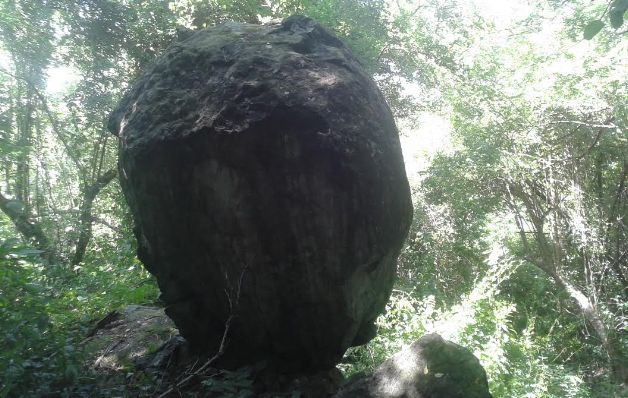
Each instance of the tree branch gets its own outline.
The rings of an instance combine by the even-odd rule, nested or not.
[[[79,219],[80,225],[80,232],[75,251],[71,261],[71,265],[76,266],[83,260],[87,247],[92,236],[92,224],[93,220],[92,213],[93,202],[101,190],[117,176],[117,169],[112,168],[96,179],[96,181],[90,186],[86,188],[83,194],[83,200],[81,204]]]
[[[549,121],[549,124],[572,124],[596,128],[610,129],[614,129],[618,128],[618,126],[614,124],[598,124],[588,123],[576,120],[556,120],[554,121]]]
[[[245,265],[239,277],[237,288],[235,302],[232,301],[230,296],[227,293],[230,309],[230,314],[225,323],[225,328],[221,340],[219,348],[216,354],[205,362],[201,367],[180,381],[173,387],[170,388],[158,396],[158,398],[164,398],[182,387],[195,377],[200,375],[224,355],[225,350],[228,344],[228,338],[232,323],[235,317],[241,294],[241,290],[244,276],[249,267]]]

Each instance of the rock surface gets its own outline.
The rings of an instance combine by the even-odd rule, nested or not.
[[[163,309],[159,308],[137,305],[129,305],[120,312],[114,311],[109,314],[99,322],[84,342],[88,353],[88,366],[93,369],[113,371],[123,369],[131,364],[138,367],[149,359],[154,360],[151,355],[153,351],[178,335],[178,331],[173,323],[164,313]]]
[[[437,334],[429,334],[422,337],[414,343],[393,356],[380,365],[372,375],[350,382],[337,393],[333,398],[491,398],[485,372],[478,360],[468,349],[443,339]]]
[[[307,17],[291,17],[279,24],[262,26],[232,23],[196,32],[174,45],[141,75],[110,117],[109,129],[120,138],[119,163],[121,184],[135,220],[139,258],[158,280],[166,310],[184,337],[201,351],[217,351],[228,319],[233,315],[223,362],[232,368],[265,359],[295,371],[330,369],[336,364],[348,347],[365,343],[374,336],[373,322],[383,309],[392,289],[398,254],[411,222],[411,200],[397,132],[392,115],[376,85],[340,41]]]

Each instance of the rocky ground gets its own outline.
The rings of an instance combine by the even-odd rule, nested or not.
[[[89,354],[85,363],[85,373],[96,379],[100,396],[157,397],[230,397],[375,398],[409,397],[414,398],[490,398],[485,373],[478,361],[467,349],[445,340],[435,334],[426,335],[381,364],[373,373],[346,380],[337,368],[308,374],[285,374],[263,362],[232,370],[218,369],[213,367],[223,351],[203,357],[192,354],[188,346],[162,308],[132,305],[118,312],[112,312],[97,323],[84,343]],[[223,350],[229,349],[229,336],[225,335]]]

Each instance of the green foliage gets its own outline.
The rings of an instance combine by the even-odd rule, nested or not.
[[[344,41],[374,77],[396,115],[412,122],[421,111],[437,112],[452,122],[452,150],[432,155],[415,188],[415,219],[399,263],[400,279],[386,312],[378,321],[380,333],[368,346],[349,350],[342,366],[347,375],[371,369],[404,345],[432,330],[473,350],[486,367],[494,397],[620,397],[608,357],[628,358],[628,288],[626,271],[628,198],[626,44],[623,29],[628,0],[517,2],[513,7],[526,7],[526,16],[490,18],[465,1],[253,0],[50,1],[0,0],[0,154],[1,188],[9,210],[25,215],[28,223],[41,228],[58,255],[53,265],[42,260],[43,250],[25,245],[18,235],[2,218],[0,243],[0,396],[41,396],[47,393],[93,395],[97,391],[83,375],[81,342],[94,320],[127,303],[154,303],[158,292],[154,282],[135,258],[132,222],[118,186],[114,181],[92,194],[100,178],[116,168],[116,141],[104,127],[104,120],[129,82],[175,39],[177,26],[201,28],[227,21],[256,23],[299,13],[315,18]],[[244,369],[204,380],[205,392],[235,396],[251,396],[250,372]],[[45,91],[52,66],[64,66],[78,77],[59,94]],[[130,391],[123,385],[115,394],[147,394],[155,380],[130,375]],[[606,346],[577,299],[589,304],[609,337]],[[86,244],[84,255],[75,257],[80,241]]]
[[[589,6],[583,7],[579,4],[575,7],[576,12],[572,20],[582,27],[583,37],[586,41],[592,39],[605,29],[608,20],[610,27],[614,32],[606,32],[611,35],[616,34],[621,35],[625,33],[618,30],[623,26],[625,13],[628,9],[628,1],[624,0],[612,0],[605,2],[592,2]]]
[[[515,271],[506,273],[497,300],[511,310],[506,326],[514,330],[494,346],[506,354],[491,358],[488,372],[505,378],[513,368],[513,377],[522,382],[520,389],[503,381],[492,381],[494,387],[503,397],[524,394],[525,385],[535,386],[537,396],[562,396],[561,387],[572,396],[589,396],[611,380],[592,376],[600,373],[599,369],[618,369],[625,365],[624,317],[614,303],[627,287],[624,271],[617,268],[626,240],[624,222],[616,222],[618,213],[625,214],[626,145],[625,108],[627,98],[621,63],[614,51],[625,51],[625,45],[601,35],[591,54],[570,54],[573,43],[562,37],[546,48],[532,46],[521,36],[500,46],[488,45],[467,72],[467,87],[452,89],[450,99],[454,149],[434,157],[417,192],[419,211],[417,245],[412,242],[404,254],[414,256],[401,264],[419,275],[426,275],[432,286],[456,286],[447,281],[449,274],[464,275],[458,268],[465,267],[476,278],[487,278],[496,264],[502,270],[510,263],[519,264]],[[485,321],[500,314],[480,307],[470,318],[475,320],[470,331],[457,336],[470,347],[492,345],[491,340],[477,333],[483,330],[485,336],[499,337],[501,331]],[[481,283],[477,279],[470,283],[459,283],[454,291],[474,295]],[[455,300],[455,296],[431,290],[418,282],[417,291],[433,293],[438,300]],[[516,361],[507,355],[510,351],[525,353],[520,372]],[[577,3],[573,15],[582,16],[589,10]],[[535,384],[524,376],[531,369],[539,383]],[[611,376],[618,385],[624,376],[620,370]],[[508,344],[518,340],[525,345],[512,351]],[[554,65],[561,65],[554,75],[546,71]],[[599,22],[590,29],[602,29]],[[609,52],[611,41],[617,48]],[[466,249],[475,256],[464,255]]]
[[[476,355],[487,372],[490,390],[495,398],[591,398],[622,397],[621,387],[611,385],[606,378],[592,386],[586,382],[586,375],[576,367],[563,364],[547,354],[548,340],[535,333],[535,321],[542,316],[533,318],[525,329],[517,330],[513,325],[513,317],[516,313],[515,305],[511,302],[495,296],[489,291],[476,290],[473,294],[464,297],[459,304],[449,309],[435,307],[434,297],[420,297],[400,291],[395,291],[387,307],[387,312],[378,319],[378,336],[366,346],[349,350],[340,366],[346,376],[368,372],[397,351],[405,344],[409,344],[426,333],[436,332],[450,340],[468,348]]]
[[[614,29],[619,29],[623,25],[624,19],[624,15],[628,9],[628,0],[613,0],[609,7],[609,18],[611,25]]]
[[[49,393],[59,394],[63,391],[71,391],[76,383],[81,383],[80,376],[84,371],[82,341],[94,322],[110,311],[128,303],[151,303],[156,300],[157,290],[152,280],[133,258],[131,250],[126,250],[126,260],[119,259],[117,264],[89,263],[74,271],[60,268],[46,268],[39,257],[38,251],[21,245],[16,239],[2,239],[0,243],[0,329],[4,331],[0,343],[0,397],[27,396],[37,397]]]
[[[604,26],[604,22],[600,20],[595,20],[590,22],[586,25],[584,29],[583,36],[585,40],[590,40],[602,30]]]
[[[0,396],[5,397],[30,385],[40,385],[43,390],[51,389],[50,383],[57,381],[58,375],[62,375],[61,381],[72,381],[76,374],[76,365],[72,363],[74,343],[65,339],[65,336],[56,331],[48,312],[49,298],[53,292],[40,275],[41,269],[35,256],[29,252],[30,249],[20,246],[15,239],[0,240],[0,327],[3,331],[1,346],[0,374],[3,381],[0,387]]]

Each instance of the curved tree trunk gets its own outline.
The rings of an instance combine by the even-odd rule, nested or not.
[[[57,263],[56,251],[39,223],[32,221],[31,217],[23,203],[19,201],[10,199],[0,193],[0,210],[6,214],[13,223],[20,234],[28,241],[33,244],[35,248],[44,252],[43,257],[50,263]]]
[[[565,290],[576,304],[579,310],[585,319],[592,327],[595,331],[604,349],[608,356],[613,378],[618,382],[628,386],[628,364],[618,348],[618,343],[613,334],[609,331],[598,310],[588,297],[568,280],[556,271],[548,273],[557,285]]]

